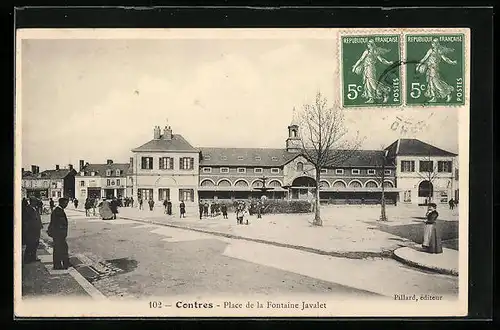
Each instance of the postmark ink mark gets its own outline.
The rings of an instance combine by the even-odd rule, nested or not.
[[[412,65],[407,65],[406,74],[406,105],[412,105],[441,106],[448,106],[461,105],[465,104],[464,50],[464,34],[410,34],[405,36],[406,50],[405,60]]]

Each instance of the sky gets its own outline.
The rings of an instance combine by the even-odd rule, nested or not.
[[[23,39],[21,46],[21,104],[17,109],[21,115],[22,166],[28,169],[33,163],[43,170],[70,164],[77,166],[80,159],[93,163],[105,163],[107,158],[119,162],[128,162],[132,149],[152,140],[154,126],[170,125],[174,133],[181,134],[195,147],[260,147],[283,148],[294,107],[301,109],[304,104],[311,103],[319,90],[333,106],[340,94],[338,47],[337,40],[304,38],[274,39],[249,38],[211,39]],[[362,149],[381,149],[401,137],[419,138],[451,152],[458,152],[458,110],[453,108],[419,109],[373,109],[345,110],[346,125],[351,137],[358,131],[364,139]],[[414,132],[402,133],[398,124],[404,120],[413,123],[422,121],[426,124]]]

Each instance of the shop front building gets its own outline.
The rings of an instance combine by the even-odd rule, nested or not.
[[[80,200],[86,200],[86,198],[97,199],[101,199],[124,198],[128,197],[127,192],[127,178],[130,173],[130,163],[114,163],[113,160],[109,160],[104,164],[94,164],[86,163],[82,160],[80,160],[80,170],[75,178],[77,197]]]
[[[33,196],[43,200],[48,200],[51,198],[54,200],[64,197],[71,199],[75,197],[75,179],[76,172],[71,164],[65,168],[61,168],[57,164],[54,169],[40,172],[39,167],[35,165],[32,165],[31,171],[25,171],[22,168],[22,182],[21,184],[23,197],[29,197]]]

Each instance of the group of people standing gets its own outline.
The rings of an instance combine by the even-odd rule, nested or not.
[[[57,207],[52,200],[51,209],[50,222],[46,233],[53,239],[53,269],[59,270],[64,269],[68,269],[70,265],[68,253],[68,246],[66,240],[68,232],[68,220],[64,210],[69,203],[69,198],[59,198]],[[40,261],[37,257],[37,252],[40,241],[41,231],[43,227],[40,209],[40,200],[35,197],[30,197],[28,201],[25,197],[22,202],[22,244],[26,246],[23,260],[25,264]]]
[[[209,203],[208,201],[202,202],[204,201],[200,201],[199,206],[200,220],[204,217],[215,217],[220,215],[221,214],[223,215],[224,219],[227,219],[227,205],[223,204],[224,203],[219,203],[216,201]]]
[[[249,224],[248,217],[256,214],[258,218],[262,218],[262,214],[265,208],[262,202],[259,200],[257,201],[250,201],[248,204],[243,201],[238,201],[234,202],[234,207],[237,223],[238,224]],[[216,217],[222,214],[223,219],[228,219],[228,205],[224,203],[220,203],[216,201],[212,202],[206,201],[200,201],[199,206],[199,217],[200,219],[212,217]]]

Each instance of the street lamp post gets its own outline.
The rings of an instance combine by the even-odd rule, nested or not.
[[[264,176],[260,178],[259,178],[262,183],[262,187],[260,187],[254,188],[261,191],[265,193],[266,192],[275,188],[271,187],[266,187],[265,184],[268,179],[268,178]]]

